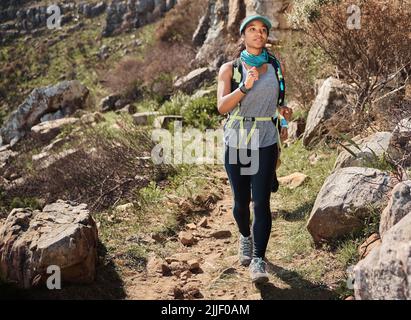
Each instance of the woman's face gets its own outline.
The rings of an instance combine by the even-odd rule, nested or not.
[[[267,41],[268,37],[268,30],[266,25],[262,22],[258,20],[254,20],[249,23],[246,27],[243,35],[242,36],[244,41],[247,46],[252,47],[259,48],[264,47]]]

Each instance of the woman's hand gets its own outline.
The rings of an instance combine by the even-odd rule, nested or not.
[[[280,138],[282,142],[283,142],[288,139],[288,129],[284,127],[281,127]]]
[[[247,74],[245,82],[244,82],[246,89],[250,89],[253,87],[255,80],[256,82],[259,78],[259,73],[256,67],[253,67],[247,70]]]
[[[293,114],[293,110],[290,108],[286,106],[280,106],[280,110],[279,111],[282,116],[288,121],[286,122],[290,122]]]

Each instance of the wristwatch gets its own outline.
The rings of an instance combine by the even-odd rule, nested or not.
[[[252,89],[248,89],[246,88],[244,82],[240,87],[240,91],[245,94],[246,94]]]

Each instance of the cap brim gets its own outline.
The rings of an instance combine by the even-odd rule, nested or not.
[[[269,31],[271,29],[272,25],[269,19],[263,16],[259,15],[254,15],[256,16],[251,16],[245,19],[242,23],[240,27],[240,35],[248,24],[253,21],[256,20],[258,20],[262,22],[266,25],[268,29],[267,31]]]

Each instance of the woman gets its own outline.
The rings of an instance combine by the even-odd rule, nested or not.
[[[224,125],[225,157],[225,168],[227,172],[234,198],[233,214],[238,226],[240,234],[239,243],[239,258],[242,265],[249,266],[251,279],[255,283],[263,283],[268,281],[268,275],[266,271],[265,254],[271,230],[272,222],[270,206],[270,198],[278,156],[278,144],[280,139],[276,125],[279,118],[275,118],[279,100],[280,84],[277,71],[270,62],[269,54],[265,47],[271,26],[270,22],[266,17],[255,15],[244,19],[240,27],[240,33],[245,49],[241,51],[242,75],[243,80],[236,89],[232,91],[233,67],[233,61],[227,62],[221,66],[218,77],[218,109],[221,114],[229,113],[229,118]],[[254,214],[252,234],[250,228],[250,213],[249,206],[252,195]],[[287,135],[287,128],[281,127],[281,136],[284,140]],[[281,113],[290,111],[284,107]],[[248,163],[244,160],[249,159]]]

